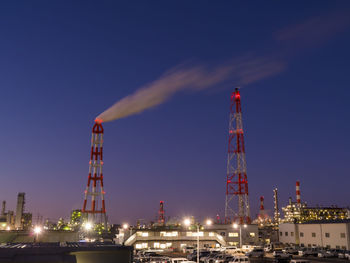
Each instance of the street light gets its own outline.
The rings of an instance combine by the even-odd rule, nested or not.
[[[86,231],[90,231],[92,228],[92,224],[90,222],[86,222],[88,223],[85,223],[84,228]]]
[[[40,226],[36,226],[34,229],[35,238],[34,242],[37,242],[39,234],[43,231],[42,230]]]
[[[199,237],[200,224],[198,223],[193,224],[197,227],[197,263],[199,263],[199,244],[200,246]],[[191,225],[191,220],[187,218],[185,219],[184,220],[184,225],[189,226]],[[209,219],[206,220],[206,225],[212,225],[212,221]]]
[[[240,249],[242,246],[242,226],[240,223],[239,225],[236,223],[234,223],[233,226],[234,229],[237,229],[239,226],[239,232],[240,230],[239,234],[240,240],[239,245],[240,243]],[[247,228],[247,224],[244,224],[243,227],[246,228]]]
[[[187,218],[184,220],[184,224],[187,226],[190,226],[191,224],[191,220]]]
[[[128,229],[129,227],[130,226],[126,223],[125,222],[122,226],[124,230]]]

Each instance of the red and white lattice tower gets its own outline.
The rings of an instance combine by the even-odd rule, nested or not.
[[[106,212],[104,196],[105,194],[103,187],[103,174],[102,170],[103,162],[103,134],[104,130],[102,126],[102,121],[96,120],[94,125],[92,129],[91,148],[89,167],[88,183],[85,192],[83,207],[82,212],[88,214],[88,220],[89,220],[95,223],[101,223],[106,224]],[[87,200],[91,197],[91,205],[89,209]]]
[[[237,222],[241,224],[251,222],[250,215],[250,211],[248,193],[248,183],[246,169],[246,163],[244,142],[241,107],[241,98],[237,87],[231,95],[231,101],[229,125],[228,159],[227,164],[226,196],[225,209],[225,223]]]
[[[297,205],[300,206],[301,204],[300,189],[300,181],[296,181],[296,195]]]
[[[160,201],[160,206],[158,214],[158,223],[159,225],[163,225],[165,224],[164,211],[164,202],[162,201]]]

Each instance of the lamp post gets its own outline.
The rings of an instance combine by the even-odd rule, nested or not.
[[[92,236],[88,233],[93,229],[93,224],[90,222],[86,222],[83,224],[83,228],[85,231],[84,236],[85,240],[89,242],[90,241],[92,241],[88,238]]]
[[[128,237],[131,236],[132,232],[131,228],[129,231],[129,233],[127,233],[128,228],[129,230],[129,225],[128,223],[124,223],[122,226],[122,230],[120,234],[118,234],[122,236],[119,237],[119,241],[123,246],[125,242]]]
[[[198,222],[194,224],[196,226],[197,230],[197,263],[199,263],[199,244],[200,246],[199,235],[200,225]],[[187,218],[187,219],[184,220],[184,224],[187,226],[190,226],[191,224],[191,220]],[[206,225],[212,225],[212,221],[209,219],[206,220]]]
[[[234,225],[233,223],[233,228],[236,229],[239,227],[239,233],[240,241],[239,244],[241,249],[242,247],[242,226],[240,223],[239,225],[235,223]],[[247,228],[247,224],[244,224],[243,227],[246,228]]]
[[[34,243],[37,242],[38,242],[38,237],[42,230],[40,226],[36,226],[34,229],[34,235],[35,233],[34,239]]]

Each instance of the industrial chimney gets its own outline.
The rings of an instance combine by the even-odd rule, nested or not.
[[[300,206],[301,204],[300,189],[300,182],[298,181],[296,181],[296,195],[297,205]]]
[[[2,207],[1,214],[3,217],[5,215],[6,207],[6,203],[5,199],[2,203]]]
[[[22,219],[24,210],[25,198],[25,193],[18,193],[17,203],[15,219],[15,229],[22,229]]]
[[[165,224],[164,211],[164,201],[160,201],[159,213],[158,217],[158,221],[159,225],[163,225]]]
[[[274,195],[274,221],[275,225],[278,225],[279,223],[279,214],[278,197],[278,191],[276,187],[273,191]]]

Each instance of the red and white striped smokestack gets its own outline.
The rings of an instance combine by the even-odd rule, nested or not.
[[[260,198],[260,211],[264,211],[264,198],[262,195]]]
[[[296,181],[296,196],[297,204],[299,205],[301,204],[300,189],[300,182],[298,181]]]

